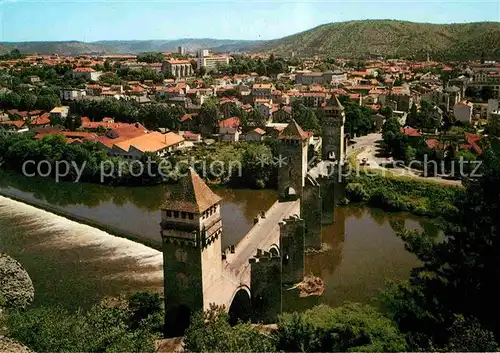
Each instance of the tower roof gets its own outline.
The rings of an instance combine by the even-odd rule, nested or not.
[[[338,99],[338,98],[334,93],[329,100],[328,99],[327,105],[329,108],[333,108],[332,107],[336,110],[344,110],[344,108]]]
[[[187,175],[184,176],[177,185],[172,186],[171,190],[167,194],[167,202],[166,200],[160,208],[163,209],[200,214],[215,204],[221,201],[221,198],[212,191],[192,168],[189,168]]]
[[[292,120],[282,132],[279,137],[279,139],[300,140],[304,140],[308,138],[309,136],[297,123],[293,118]]]

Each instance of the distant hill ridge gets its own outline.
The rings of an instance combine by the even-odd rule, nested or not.
[[[195,51],[202,48],[206,48],[221,52],[246,50],[261,42],[259,41],[254,41],[201,38],[201,39],[152,40],[111,40],[92,42],[70,41],[59,41],[9,42],[4,42],[0,43],[0,53],[6,53],[16,48],[23,53],[53,54],[66,55],[74,55],[94,53],[117,54],[135,54],[145,52],[160,52],[173,51],[177,50],[178,46],[183,46],[189,51]]]
[[[483,54],[486,59],[500,59],[500,22],[487,22],[456,24],[431,24],[392,20],[360,20],[321,25],[306,31],[279,39],[267,41],[255,41],[233,40],[203,38],[199,39],[107,41],[89,42],[70,41],[58,42],[40,42],[0,43],[0,53],[4,53],[16,48],[25,53],[72,55],[95,53],[133,54],[152,51],[157,52],[174,51],[179,46],[183,46],[190,52],[204,47],[219,52],[240,51],[266,52],[289,56],[293,50],[296,55],[309,56],[317,55],[322,56],[352,58],[363,58],[376,56],[393,57],[413,57],[417,59],[425,59],[428,53],[432,59],[448,59],[452,60],[477,59]]]
[[[358,21],[341,22],[322,25],[306,31],[279,39],[269,41],[256,46],[253,50],[285,55],[289,55],[293,51],[298,55],[314,55],[350,58],[361,58],[380,55],[386,57],[412,57],[424,59],[428,52],[432,59],[478,59],[483,52],[486,58],[499,58],[500,42],[500,22],[486,22],[459,24],[432,24],[390,20],[360,20]]]

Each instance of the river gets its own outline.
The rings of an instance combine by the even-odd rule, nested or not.
[[[88,307],[102,298],[142,290],[162,291],[162,257],[160,252],[152,248],[17,201],[0,196],[0,249],[17,259],[30,273],[36,289],[35,305],[60,305],[67,308]],[[296,301],[296,307],[308,306],[320,302],[335,306],[347,301],[367,302],[383,288],[386,281],[407,278],[411,269],[419,263],[416,257],[405,250],[403,242],[395,234],[395,225],[405,224],[406,228],[439,232],[428,221],[403,214],[389,214],[379,210],[353,207],[336,208],[333,224],[323,227],[322,235],[328,251],[306,255],[306,272],[321,276],[327,284],[323,296]],[[137,188],[113,187],[89,184],[57,183],[47,179],[26,178],[16,174],[0,172],[0,193],[23,199],[33,203],[52,207],[56,211],[63,211],[110,227],[155,247],[160,245],[159,227],[160,215],[158,209],[162,203],[168,186],[141,187]],[[234,244],[253,226],[253,216],[272,205],[277,198],[273,190],[238,190],[221,188],[214,191],[223,198],[222,213],[224,229],[223,246]]]

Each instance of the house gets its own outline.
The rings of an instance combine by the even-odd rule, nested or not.
[[[133,160],[140,160],[145,152],[153,153],[160,157],[164,157],[167,153],[182,147],[184,140],[184,138],[176,133],[170,132],[163,134],[159,132],[152,132],[140,136],[115,143],[107,151],[109,155],[121,157]]]
[[[262,141],[266,133],[263,129],[260,128],[256,128],[246,134],[245,136],[245,140],[248,141],[258,142]]]
[[[104,73],[97,71],[90,67],[76,67],[72,72],[73,77],[74,79],[83,78],[90,81],[98,81],[100,76]]]
[[[39,83],[41,80],[39,76],[33,75],[34,76],[29,76],[27,77],[28,81],[32,84]]]
[[[51,121],[61,121],[67,118],[69,114],[69,106],[59,106],[61,107],[56,107],[51,110],[50,113],[50,117]]]
[[[279,110],[273,111],[272,117],[272,121],[277,122],[287,122],[291,120],[292,116],[292,107],[290,106],[283,106],[278,109]]]
[[[86,89],[67,88],[69,89],[61,89],[60,92],[60,97],[61,101],[67,101],[81,99],[84,95],[85,97],[87,93]]]
[[[201,134],[196,133],[189,131],[185,131],[181,133],[184,138],[186,141],[195,142],[200,142],[202,141]]]
[[[261,115],[265,117],[266,121],[270,121],[272,116],[273,110],[273,105],[268,102],[265,101],[263,102],[256,101],[255,104],[255,110],[259,112]]]
[[[236,142],[240,140],[239,139],[241,133],[240,124],[240,119],[237,117],[233,117],[222,120],[219,124],[219,140],[222,141]]]
[[[381,131],[383,125],[386,119],[387,118],[383,115],[379,114],[375,114],[371,116],[371,118],[375,126],[376,130],[377,131]]]
[[[20,120],[17,120],[13,121],[6,121],[0,122],[0,136],[7,136],[18,133],[23,133],[29,131],[28,127],[26,126],[24,121]]]
[[[252,95],[254,100],[263,99],[270,100],[272,99],[273,85],[270,83],[263,83],[259,84],[254,84],[252,88]]]
[[[40,127],[46,127],[51,125],[50,114],[51,113],[43,113],[43,114],[37,117],[32,119],[29,124],[31,128]]]
[[[456,120],[461,122],[465,124],[469,124],[472,122],[473,110],[473,106],[472,102],[468,101],[461,101],[457,103],[456,103],[453,109],[454,116]]]

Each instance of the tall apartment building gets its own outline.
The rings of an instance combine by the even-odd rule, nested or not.
[[[208,72],[217,70],[217,65],[224,64],[229,64],[229,56],[225,55],[211,55],[208,49],[202,49],[198,50],[197,57],[198,68],[204,67],[206,70]]]

